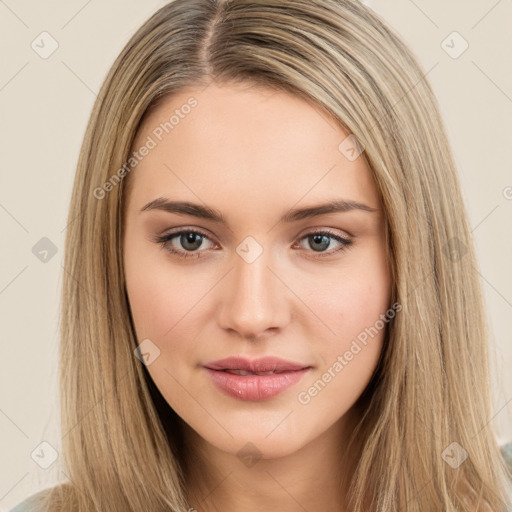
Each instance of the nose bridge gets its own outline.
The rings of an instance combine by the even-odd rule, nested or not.
[[[233,258],[234,268],[223,290],[222,305],[220,322],[222,327],[237,330],[243,337],[255,337],[267,329],[282,326],[286,319],[285,286],[274,274],[269,268],[272,268],[271,251],[263,249],[260,245],[256,245],[253,240],[246,240],[240,244]]]
[[[235,267],[233,275],[232,283],[236,297],[243,302],[254,299],[265,299],[265,295],[270,295],[269,292],[273,286],[271,282],[274,277],[272,273],[269,269],[269,259],[266,253],[263,253],[252,262],[245,261],[242,257],[235,258]]]

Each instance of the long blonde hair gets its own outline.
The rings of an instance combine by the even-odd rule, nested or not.
[[[504,510],[510,498],[510,477],[489,423],[491,398],[486,325],[474,251],[453,158],[435,97],[420,65],[397,35],[371,10],[354,0],[175,0],[160,9],[134,34],[112,66],[100,90],[89,121],[80,154],[69,212],[63,277],[60,361],[63,455],[69,482],[53,488],[44,501],[51,511],[188,511],[179,420],[157,391],[133,351],[140,341],[135,336],[124,281],[122,254],[124,208],[130,172],[118,172],[130,158],[133,141],[145,115],[163,99],[186,88],[215,83],[246,82],[277,88],[314,102],[364,146],[363,155],[371,169],[384,205],[394,284],[392,301],[400,303],[403,311],[390,323],[379,367],[362,397],[363,411],[349,448],[358,464],[351,478],[350,510],[360,512]],[[457,468],[445,461],[453,450],[468,457]]]

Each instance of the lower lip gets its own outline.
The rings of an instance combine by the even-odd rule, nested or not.
[[[299,381],[308,372],[310,368],[299,370],[266,375],[246,375],[246,376],[229,373],[222,371],[205,368],[215,384],[228,395],[242,400],[259,401],[274,397]]]

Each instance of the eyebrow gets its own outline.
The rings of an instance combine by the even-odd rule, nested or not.
[[[330,213],[345,212],[356,210],[373,213],[379,210],[359,202],[341,199],[336,199],[320,204],[302,208],[291,209],[282,216],[279,222],[289,223]],[[151,201],[141,208],[140,213],[145,211],[158,210],[173,213],[192,216],[210,220],[226,225],[229,224],[220,211],[210,207],[186,201],[172,201],[162,197]]]

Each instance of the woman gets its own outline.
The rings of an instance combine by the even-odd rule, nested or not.
[[[373,12],[354,0],[175,1],[158,10],[133,36],[112,67],[96,101],[82,147],[69,214],[63,292],[61,373],[63,451],[69,481],[32,498],[30,510],[195,511],[229,510],[444,511],[506,510],[511,498],[510,473],[489,424],[491,417],[485,323],[474,252],[452,157],[435,99],[418,63],[401,41]]]

